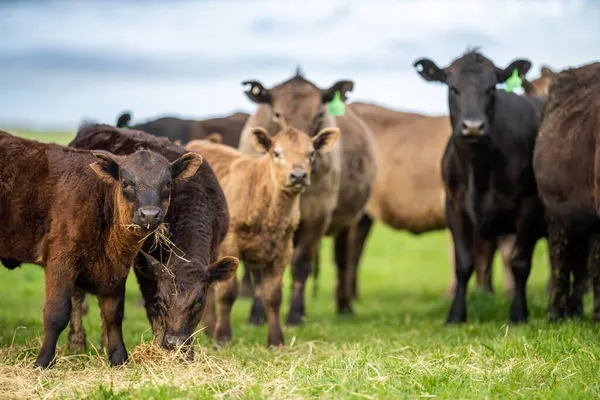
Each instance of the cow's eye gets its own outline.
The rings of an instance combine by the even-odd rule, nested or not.
[[[130,200],[134,200],[133,199],[135,195],[135,190],[132,182],[127,181],[123,181],[122,184],[122,190],[124,195],[126,199]]]
[[[281,118],[281,114],[278,112],[274,112],[274,115],[275,119],[279,119]]]
[[[453,95],[458,96],[460,95],[460,91],[455,87],[450,87],[450,93]]]
[[[485,95],[493,95],[495,93],[496,89],[496,88],[497,87],[493,86],[487,89],[485,93],[487,94]]]
[[[273,150],[273,155],[275,158],[279,158],[281,155],[282,154],[278,151],[277,150]]]
[[[161,198],[163,198],[164,199],[169,197],[172,188],[172,184],[170,182],[166,184],[165,184],[162,189],[161,192]]]

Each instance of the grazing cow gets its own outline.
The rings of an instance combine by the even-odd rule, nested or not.
[[[448,116],[435,117],[412,113],[400,112],[371,104],[357,102],[349,105],[350,109],[358,114],[372,130],[377,146],[377,157],[380,163],[372,192],[366,207],[366,213],[358,224],[355,244],[357,260],[354,264],[356,267],[374,219],[396,229],[401,229],[417,234],[446,228],[444,205],[444,190],[441,173],[441,161],[451,132]],[[474,260],[477,284],[484,291],[493,292],[491,269],[496,243],[492,243],[489,247],[478,249]],[[514,243],[513,238],[509,236],[498,243],[505,266],[505,291],[512,293],[513,286],[510,259]],[[448,289],[448,294],[453,296],[455,283],[453,267],[451,284]],[[358,293],[355,270],[353,284],[354,294]],[[450,241],[450,255],[453,253]]]
[[[45,297],[43,314],[44,340],[35,365],[44,368],[50,366],[54,359],[58,337],[68,324],[71,311],[71,295],[76,291],[84,291],[98,295],[103,322],[106,330],[108,354],[111,365],[119,365],[127,361],[127,353],[123,342],[122,329],[125,283],[130,267],[142,246],[141,240],[162,224],[169,207],[173,180],[184,181],[193,176],[202,162],[202,158],[194,153],[183,154],[171,164],[161,155],[144,150],[122,157],[42,143],[15,137],[0,131],[0,258],[4,264],[13,267],[19,263],[36,263],[45,267]]]
[[[200,320],[209,288],[212,283],[228,279],[236,270],[238,261],[229,257],[218,260],[219,248],[227,233],[229,222],[229,216],[225,196],[209,163],[203,162],[196,174],[184,182],[175,181],[172,189],[170,210],[164,220],[172,234],[170,238],[175,248],[156,246],[152,238],[148,239],[134,265],[134,271],[139,283],[148,317],[157,343],[169,349],[188,343]],[[69,146],[84,149],[106,150],[119,155],[128,155],[140,148],[149,149],[162,155],[168,160],[175,160],[185,154],[185,150],[166,139],[153,136],[140,131],[122,130],[106,125],[92,125],[80,130]],[[71,321],[70,345],[75,348],[81,347],[81,342],[86,342],[79,316]]]
[[[345,244],[354,233],[349,229],[362,214],[371,190],[377,168],[374,139],[367,125],[351,110],[346,110],[345,115],[335,117],[328,114],[327,106],[338,93],[342,101],[346,101],[346,94],[353,89],[353,82],[344,80],[336,82],[329,89],[321,89],[297,73],[294,77],[270,89],[266,89],[259,81],[243,82],[250,87],[245,94],[258,105],[256,112],[248,119],[240,139],[240,149],[244,152],[253,152],[251,128],[263,125],[272,136],[283,127],[292,126],[312,136],[325,127],[339,127],[341,132],[340,144],[333,147],[330,153],[316,152],[312,184],[301,197],[301,221],[294,240],[292,299],[287,321],[290,326],[302,323],[305,313],[305,285],[315,261],[320,241],[324,234],[335,235],[335,259],[338,270],[338,283],[336,295],[338,313],[352,314],[351,276],[348,272],[353,271],[354,248]]]
[[[587,274],[589,270],[594,295],[593,320],[600,323],[600,193],[598,187],[600,180],[600,146],[600,63],[595,63],[557,73],[554,77],[552,85],[542,112],[542,119],[534,154],[534,167],[539,193],[546,210],[549,250],[552,273],[548,317],[551,322],[567,316],[583,316],[582,299],[586,286]]]
[[[543,66],[541,69],[541,76],[537,79],[530,81],[523,79],[523,87],[527,96],[535,96],[545,98],[548,96],[550,86],[554,75],[554,71],[547,67]]]
[[[128,125],[131,119],[130,113],[123,113],[118,118],[116,126],[120,128],[126,128],[143,131],[152,135],[165,137],[173,141],[179,141],[184,144],[195,139],[204,139],[213,133],[219,133],[222,138],[222,143],[232,147],[238,147],[241,132],[249,116],[249,114],[239,112],[223,117],[212,118],[198,121],[194,120],[188,120],[171,117],[165,117],[132,126]]]
[[[523,77],[532,65],[527,60],[515,60],[505,69],[497,67],[480,53],[471,51],[452,62],[450,66],[441,69],[430,59],[419,59],[414,65],[425,80],[445,83],[449,88],[448,99],[452,134],[442,161],[442,175],[446,192],[446,219],[454,240],[457,284],[453,303],[447,318],[448,323],[465,322],[467,318],[466,301],[466,289],[474,267],[474,248],[488,245],[502,235],[516,234],[511,267],[515,284],[514,295],[510,311],[510,320],[516,322],[528,320],[526,284],[530,272],[532,255],[537,240],[545,234],[543,207],[538,197],[532,166],[533,150],[537,133],[540,105],[540,99],[521,96],[496,89],[496,84],[505,82],[516,71]]]
[[[186,146],[187,150],[199,152],[211,162],[223,188],[229,205],[231,220],[229,231],[221,249],[221,254],[239,257],[253,276],[256,285],[254,301],[249,323],[262,324],[266,315],[268,326],[268,345],[277,346],[284,344],[279,313],[282,295],[282,280],[285,267],[291,262],[293,250],[293,236],[300,220],[300,195],[312,182],[311,168],[317,151],[324,153],[330,151],[339,137],[339,130],[335,128],[325,128],[312,138],[299,130],[289,127],[272,137],[262,128],[252,128],[253,142],[261,156],[247,155],[229,147],[204,140],[192,141]],[[206,320],[218,343],[223,344],[231,340],[230,311],[237,296],[238,283],[235,277],[216,288],[216,302],[212,301],[206,313]],[[215,316],[215,302],[219,307],[218,316]]]

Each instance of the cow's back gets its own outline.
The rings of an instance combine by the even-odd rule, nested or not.
[[[536,143],[534,159],[534,168],[540,196],[548,211],[556,216],[563,216],[579,223],[597,221],[600,209],[599,204],[598,187],[600,180],[600,148],[598,144],[600,137],[600,62],[576,69],[572,69],[556,74],[542,114],[542,121]]]
[[[219,133],[222,138],[222,143],[232,147],[237,148],[240,142],[240,137],[245,124],[249,117],[248,114],[238,112],[225,117],[212,118],[198,121],[196,121],[196,129],[192,131],[192,139],[203,139],[213,133]]]
[[[57,145],[45,144],[19,138],[0,132],[0,223],[2,230],[0,237],[0,254],[4,257],[22,262],[39,263],[43,261],[47,235],[51,232],[52,224],[56,225],[69,226],[69,231],[64,235],[85,241],[85,237],[80,237],[78,227],[91,226],[89,221],[99,216],[97,200],[105,197],[100,182],[88,165],[96,161],[92,154],[63,148]]]
[[[353,103],[349,107],[356,111],[370,127],[375,138],[379,167],[372,193],[367,204],[367,212],[371,217],[397,229],[403,229],[416,233],[445,228],[445,220],[443,202],[443,185],[441,177],[441,161],[450,133],[449,117],[432,117],[419,114],[400,112],[365,103]]]

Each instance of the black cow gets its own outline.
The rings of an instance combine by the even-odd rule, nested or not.
[[[499,237],[508,234],[517,234],[511,267],[515,283],[515,291],[510,313],[510,321],[527,322],[526,282],[530,273],[532,254],[536,243],[545,233],[545,227],[543,207],[537,196],[537,189],[532,167],[532,158],[537,132],[541,100],[524,97],[495,88],[497,84],[505,82],[516,69],[522,78],[532,65],[528,60],[515,60],[505,69],[499,68],[477,51],[470,51],[442,70],[430,59],[420,59],[413,64],[425,80],[445,83],[449,89],[448,99],[452,132],[442,162],[442,173],[446,194],[446,218],[454,240],[457,284],[453,302],[446,323],[466,322],[466,289],[474,268],[474,249],[480,246],[488,246]]]

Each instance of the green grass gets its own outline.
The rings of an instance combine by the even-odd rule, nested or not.
[[[108,368],[104,355],[91,348],[99,342],[99,316],[95,300],[85,321],[90,349],[87,355],[70,355],[65,347],[66,331],[61,338],[57,364],[53,370],[38,372],[32,369],[42,334],[43,270],[30,265],[10,272],[0,267],[0,398],[21,397],[87,397],[95,399],[240,397],[245,398],[385,398],[422,397],[459,398],[598,398],[600,391],[598,371],[600,351],[598,327],[589,322],[590,298],[586,297],[586,320],[549,325],[545,319],[548,266],[545,242],[538,245],[528,289],[531,320],[529,324],[517,326],[507,324],[508,302],[499,294],[494,297],[472,292],[468,298],[469,324],[447,327],[442,324],[450,304],[444,295],[450,275],[447,252],[447,234],[440,232],[415,237],[378,225],[370,238],[360,272],[360,301],[356,303],[356,317],[336,317],[333,303],[334,267],[331,261],[331,241],[327,240],[322,253],[323,265],[318,298],[308,297],[308,320],[304,327],[284,330],[288,346],[282,349],[266,350],[266,329],[245,325],[250,305],[247,299],[239,299],[233,310],[234,340],[228,348],[218,350],[202,333],[197,336],[196,360],[192,363],[174,360],[150,347],[151,334],[142,309],[137,305],[138,293],[134,279],[129,280],[126,302],[125,338],[132,360],[128,366],[116,369]],[[494,281],[498,293],[502,293],[501,267],[496,263]],[[287,278],[283,310],[285,315],[289,298],[289,277]],[[52,136],[50,140],[69,141],[66,136]]]

